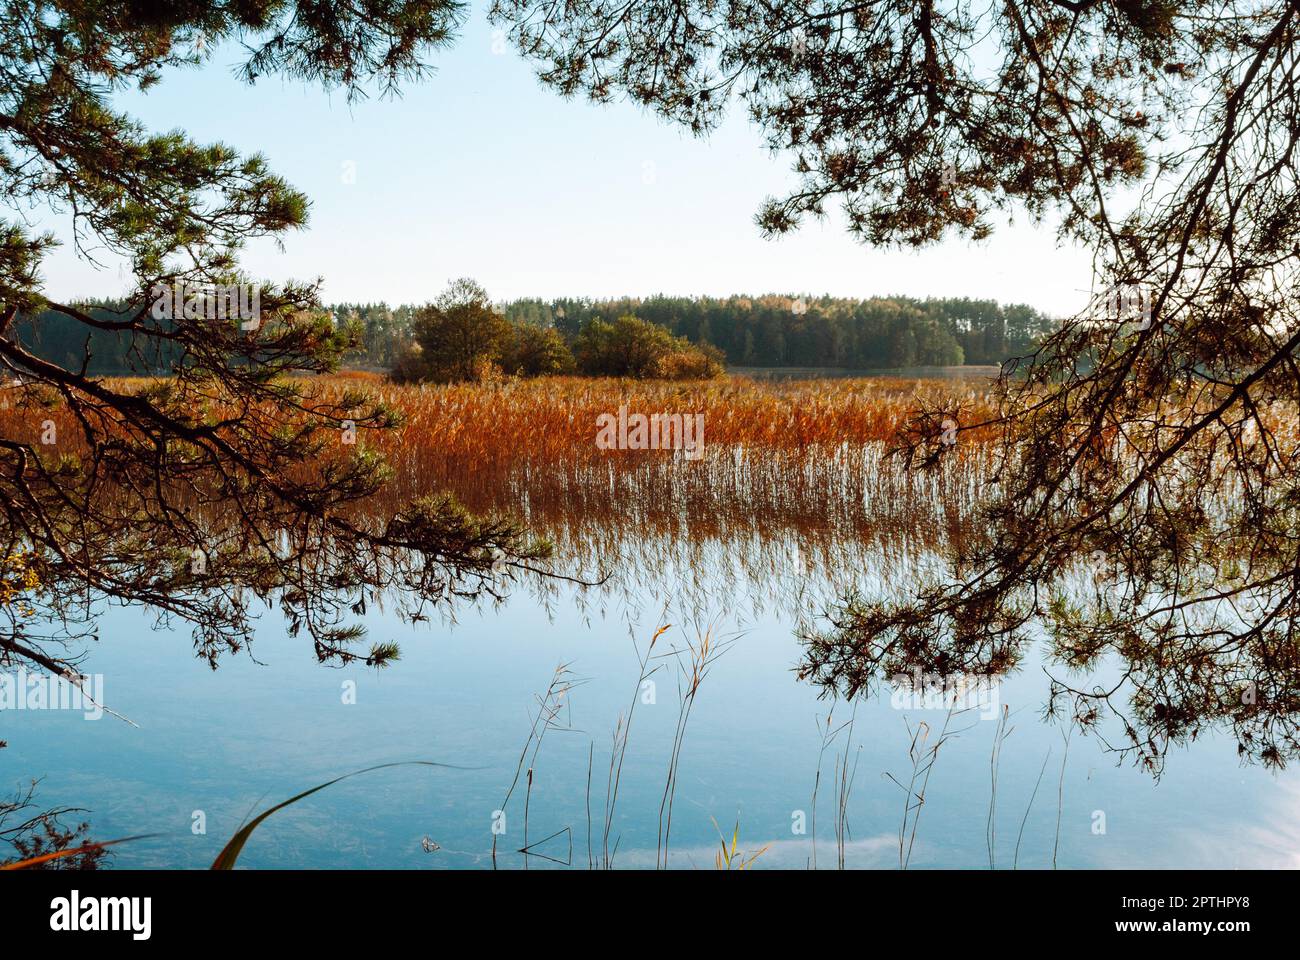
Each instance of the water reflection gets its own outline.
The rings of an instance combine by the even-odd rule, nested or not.
[[[343,783],[267,820],[247,847],[240,865],[441,868],[717,867],[720,833],[753,867],[1277,866],[1300,856],[1291,821],[1297,782],[1287,774],[1239,767],[1231,734],[1237,707],[1213,704],[1189,749],[1172,757],[1159,782],[1107,752],[1140,727],[1124,714],[1081,716],[1077,707],[1125,681],[1158,691],[1199,689],[1211,664],[1137,646],[1080,668],[1052,636],[1033,635],[1013,660],[860,651],[874,678],[849,702],[809,669],[807,638],[833,627],[827,616],[845,596],[905,596],[918,582],[941,575],[971,529],[986,465],[973,447],[949,470],[918,477],[888,462],[881,442],[825,450],[740,448],[714,442],[702,462],[646,453],[585,454],[543,474],[524,454],[475,465],[472,456],[445,449],[436,469],[401,473],[409,492],[449,488],[475,510],[517,515],[555,543],[555,569],[603,581],[594,588],[530,577],[502,583],[510,598],[493,608],[463,607],[411,627],[379,603],[363,616],[375,639],[401,641],[404,658],[386,671],[322,671],[275,622],[263,623],[250,657],[229,658],[215,674],[190,659],[184,637],[150,633],[145,618],[110,610],[84,668],[104,672],[108,702],[142,728],[47,714],[6,715],[5,777],[44,773],[47,801],[90,807],[99,838],[160,831],[165,837],[114,848],[120,866],[206,866],[248,812],[352,769],[421,757],[473,768],[425,776],[393,769]],[[983,702],[950,704],[941,696],[894,696],[919,670],[947,679],[960,672],[995,682]],[[733,643],[698,687],[685,728],[680,725],[693,643],[710,630]],[[1294,722],[1294,705],[1279,697],[1267,709],[1275,732]],[[1074,588],[1082,596],[1097,583],[1081,568]],[[204,811],[208,833],[191,832],[194,811]],[[340,685],[355,684],[354,703],[342,702]],[[1275,664],[1281,684],[1295,666]]]

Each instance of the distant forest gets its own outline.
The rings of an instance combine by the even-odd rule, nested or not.
[[[585,299],[522,299],[498,305],[507,318],[518,324],[556,328],[570,343],[591,319],[613,320],[628,314],[660,325],[694,343],[711,344],[723,352],[729,365],[870,368],[994,364],[1031,351],[1036,341],[1055,327],[1054,321],[1031,307],[965,298],[872,298],[864,300],[823,297],[803,300],[781,295],[737,296],[724,298],[659,296],[600,301]],[[147,356],[133,349],[131,337],[111,330],[91,330],[62,314],[49,311],[16,318],[17,333],[23,344],[45,359],[80,369],[88,341],[91,353],[89,371],[97,373],[143,373],[168,369],[173,358],[156,348]],[[328,307],[339,323],[356,323],[361,343],[348,359],[350,365],[388,370],[410,341],[414,305],[391,306],[381,303],[339,303]],[[87,304],[91,316],[111,317],[112,301]]]
[[[586,323],[597,317],[611,321],[628,314],[664,326],[674,335],[722,349],[729,365],[869,368],[993,364],[1031,351],[1036,341],[1055,327],[1055,321],[1027,305],[1000,305],[996,301],[965,298],[919,299],[899,297],[858,300],[826,297],[801,301],[787,296],[769,295],[756,297],[698,298],[659,296],[600,301],[581,299],[522,299],[500,305],[508,319],[521,324],[554,327],[571,342]],[[337,304],[332,308],[339,320],[352,317],[361,325],[363,346],[358,355],[368,363],[387,369],[408,337],[413,306],[390,307],[380,304]]]

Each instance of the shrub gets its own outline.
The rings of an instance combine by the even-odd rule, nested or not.
[[[417,342],[408,342],[399,349],[390,372],[390,378],[396,383],[412,383],[417,382],[425,378],[425,365],[422,350]]]
[[[689,345],[662,356],[658,361],[655,376],[661,379],[680,380],[711,379],[722,375],[725,371],[725,358],[721,350],[709,344]]]
[[[683,337],[675,337],[664,327],[625,314],[612,324],[598,318],[583,327],[575,341],[574,352],[579,371],[586,374],[646,379],[668,376],[675,379],[718,376],[722,371],[721,355],[714,349],[694,346]]]
[[[414,366],[418,379],[445,382],[471,381],[481,378],[485,363],[497,363],[512,334],[511,324],[491,304],[484,289],[472,280],[461,279],[456,281],[433,303],[419,309],[413,317],[412,329],[420,350],[419,361],[410,360],[407,366]]]
[[[612,323],[597,317],[585,324],[574,339],[572,350],[559,330],[544,324],[510,321],[494,310],[482,288],[470,280],[458,280],[435,302],[417,311],[411,323],[415,340],[399,351],[390,374],[395,382],[485,382],[506,376],[529,377],[566,374],[576,371],[585,375],[674,380],[711,379],[724,373],[724,353],[709,344],[695,345],[659,325],[625,314]]]
[[[509,343],[501,359],[501,366],[506,372],[518,376],[529,377],[570,373],[576,367],[573,355],[561,334],[552,327],[523,323],[515,323]]]

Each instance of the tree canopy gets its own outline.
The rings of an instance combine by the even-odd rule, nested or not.
[[[366,446],[367,432],[395,426],[396,414],[359,393],[324,391],[298,377],[334,369],[355,335],[320,309],[316,284],[257,282],[239,272],[239,252],[250,239],[281,236],[306,224],[308,202],[255,155],[244,157],[226,145],[197,143],[179,131],[155,135],[112,106],[114,93],[154,85],[165,70],[198,67],[224,41],[240,41],[247,54],[241,73],[249,83],[276,73],[343,89],[349,97],[389,92],[427,72],[426,57],[447,42],[462,16],[460,5],[444,0],[394,0],[337,4],[297,2],[87,4],[41,1],[0,4],[0,193],[13,217],[0,228],[0,366],[21,385],[7,390],[0,453],[0,557],[23,577],[36,603],[0,605],[10,624],[0,637],[0,660],[24,660],[62,674],[76,661],[63,645],[94,626],[94,612],[104,601],[139,603],[194,626],[196,651],[210,661],[249,642],[258,603],[281,608],[292,632],[307,631],[321,660],[383,662],[397,654],[391,643],[356,649],[362,633],[355,620],[377,593],[399,586],[408,609],[500,587],[502,575],[545,554],[508,522],[471,517],[447,498],[424,498],[387,514],[357,508],[386,481],[385,466]],[[38,268],[56,238],[29,233],[20,216],[33,207],[67,213],[78,254],[93,260],[102,250],[124,258],[135,291],[112,309],[57,302],[43,294]],[[162,362],[170,376],[146,383],[105,380],[89,372],[99,334],[109,334],[147,369]],[[55,313],[82,333],[77,350],[50,357],[33,352],[16,323],[21,310],[29,318]],[[211,306],[236,287],[255,311],[237,316]]]

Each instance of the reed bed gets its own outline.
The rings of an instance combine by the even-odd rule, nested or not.
[[[513,517],[554,544],[557,570],[624,587],[624,597],[697,594],[699,610],[746,583],[756,612],[773,601],[786,608],[801,600],[814,578],[828,591],[843,588],[842,572],[907,578],[915,556],[960,538],[982,495],[993,449],[979,430],[964,432],[939,471],[908,473],[887,452],[899,429],[922,406],[960,409],[963,422],[976,423],[993,412],[985,383],[881,378],[774,382],[735,377],[696,382],[664,382],[570,377],[447,386],[390,384],[381,375],[351,372],[304,381],[324,401],[361,388],[402,415],[397,430],[360,430],[355,446],[324,445],[321,462],[296,465],[304,473],[321,470],[329,460],[369,449],[385,457],[392,479],[379,494],[354,509],[382,516],[416,497],[446,490],[475,512]],[[617,414],[621,406],[634,413],[703,415],[703,454],[696,460],[681,450],[606,450],[596,444],[598,416]],[[46,420],[55,423],[60,441],[50,454],[80,456],[80,430],[65,405],[19,405],[20,390],[0,391],[0,431],[36,443]],[[148,381],[118,381],[113,385],[143,388]]]
[[[716,523],[712,509],[723,499],[742,500],[748,507],[796,520],[825,517],[829,496],[841,501],[880,492],[864,481],[882,468],[882,451],[920,403],[963,403],[973,422],[992,413],[982,389],[950,382],[879,379],[771,383],[736,377],[717,381],[678,383],[576,378],[554,378],[498,384],[406,387],[375,383],[370,386],[384,402],[406,415],[405,427],[373,440],[394,468],[393,496],[426,492],[431,482],[456,492],[473,509],[520,506],[541,522],[610,512],[611,501],[622,511],[636,506],[624,502],[635,496],[644,505],[671,504],[700,524]],[[596,444],[598,416],[616,413],[622,406],[631,414],[699,414],[704,418],[704,458],[692,462],[679,450],[600,450]],[[954,460],[978,459],[981,436],[966,434]]]
[[[915,557],[961,539],[982,497],[993,449],[979,431],[965,432],[940,471],[907,473],[887,452],[899,429],[921,405],[959,407],[970,423],[992,414],[985,383],[884,379],[771,382],[735,377],[717,381],[679,383],[563,378],[479,385],[394,386],[375,379],[366,385],[406,418],[401,429],[369,438],[393,469],[391,504],[435,490],[448,490],[475,512],[510,514],[555,543],[557,562],[565,571],[595,579],[613,573],[610,589],[625,586],[623,601],[635,602],[638,595],[697,594],[700,611],[743,585],[756,613],[771,602],[786,609],[825,598],[862,574],[908,578]],[[597,418],[623,406],[632,414],[703,414],[704,446],[700,459],[688,459],[682,450],[603,450],[596,445]],[[827,596],[804,596],[814,579]],[[353,377],[339,379],[338,388],[357,385]]]

